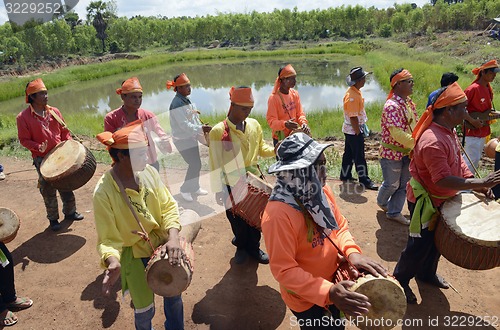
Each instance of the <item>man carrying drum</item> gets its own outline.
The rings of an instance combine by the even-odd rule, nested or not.
[[[56,192],[55,188],[43,178],[40,172],[40,166],[45,156],[62,141],[70,140],[71,136],[69,130],[58,121],[64,122],[61,112],[56,108],[48,105],[48,96],[47,89],[41,78],[39,78],[28,83],[25,90],[26,102],[30,106],[16,116],[19,142],[26,148],[31,151],[33,159],[33,163],[39,175],[38,183],[41,194],[44,200],[48,219],[50,223],[50,228],[54,231],[60,230],[58,204]],[[81,220],[85,217],[76,211],[76,203],[73,191],[58,191],[63,203],[64,220]]]
[[[244,219],[232,213],[231,205],[226,202],[231,191],[231,187],[235,186],[240,179],[244,179],[247,171],[260,176],[257,166],[258,157],[271,157],[275,155],[274,148],[264,142],[262,129],[257,120],[248,117],[254,105],[254,101],[251,88],[247,87],[232,87],[229,93],[231,103],[227,118],[213,127],[209,135],[210,145],[209,149],[211,177],[211,186],[215,194],[216,202],[220,205],[226,204],[226,214],[234,234],[232,244],[236,246],[235,261],[238,265],[244,263],[249,255],[265,265],[269,262],[268,255],[259,248],[261,235],[260,231],[246,223]]]
[[[97,135],[97,139],[107,146],[114,163],[113,167],[102,176],[96,186],[93,198],[96,228],[98,235],[97,247],[101,260],[101,265],[106,269],[103,281],[103,293],[108,295],[117,279],[121,276],[122,292],[130,292],[135,311],[135,329],[152,329],[152,320],[155,313],[154,294],[147,284],[145,269],[149,258],[157,247],[161,246],[161,257],[168,253],[168,259],[171,265],[179,265],[183,255],[178,235],[180,229],[179,214],[177,204],[162,181],[158,172],[147,164],[148,142],[141,121],[136,121],[114,133],[104,132]],[[176,330],[184,328],[182,297],[178,295],[173,297],[164,297],[165,329]]]
[[[407,195],[408,203],[411,215],[410,232],[406,248],[402,252],[393,274],[404,288],[408,304],[414,304],[418,301],[409,286],[409,281],[415,276],[420,280],[444,289],[448,288],[449,284],[440,276],[436,273],[440,255],[434,242],[434,231],[438,217],[438,209],[447,199],[456,195],[458,191],[470,189],[484,194],[490,198],[494,198],[490,188],[500,182],[500,170],[490,174],[482,179],[474,178],[461,155],[460,144],[454,128],[462,123],[466,115],[467,97],[456,81],[449,86],[441,88],[416,125],[412,136],[416,142],[410,165],[411,178]]]
[[[162,153],[168,153],[172,152],[172,147],[170,143],[170,139],[165,132],[159,123],[156,116],[151,112],[141,108],[143,92],[143,90],[138,78],[133,77],[124,81],[120,88],[116,89],[116,93],[121,97],[123,104],[121,107],[110,112],[104,118],[104,131],[114,132],[130,123],[139,119],[143,122],[145,127],[149,145],[148,156],[150,164],[159,171],[160,168],[155,147],[155,143],[151,134],[153,131],[160,139],[158,146]]]
[[[355,283],[349,280],[341,281],[335,284],[332,280],[340,262],[339,252],[343,253],[355,268],[365,270],[377,277],[381,275],[386,277],[387,273],[382,265],[361,254],[361,250],[354,241],[348,229],[348,223],[338,208],[332,191],[326,183],[326,158],[323,152],[333,144],[319,144],[303,132],[295,133],[284,139],[277,149],[278,162],[270,166],[269,173],[277,173],[277,181],[264,212],[262,219],[262,230],[270,258],[270,267],[274,277],[279,282],[282,298],[295,316],[302,329],[316,328],[301,325],[318,325],[330,313],[334,320],[340,321],[340,311],[353,316],[366,314],[370,305],[369,298],[364,295],[347,290]],[[324,329],[345,329],[342,324],[336,323]],[[356,278],[359,274],[353,270],[350,278]]]

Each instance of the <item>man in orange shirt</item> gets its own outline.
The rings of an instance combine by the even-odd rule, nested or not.
[[[293,88],[296,83],[296,70],[289,64],[284,67],[280,68],[274,86],[273,90],[268,100],[268,108],[266,118],[268,123],[272,130],[273,142],[275,146],[281,140],[289,135],[294,130],[300,128],[309,135],[310,131],[307,120],[301,104],[299,93]]]
[[[367,313],[370,305],[367,296],[347,290],[355,283],[347,280],[334,284],[332,280],[339,264],[338,250],[329,240],[335,241],[342,252],[356,268],[365,270],[377,277],[381,275],[385,277],[387,273],[382,265],[361,254],[361,249],[356,244],[348,229],[348,224],[336,204],[332,191],[326,184],[326,160],[323,151],[332,145],[318,143],[302,132],[291,135],[283,140],[277,149],[278,161],[270,167],[269,173],[277,173],[277,181],[262,217],[262,229],[270,260],[270,267],[274,277],[279,283],[283,300],[297,318],[298,324],[314,324],[325,317],[327,308],[337,320],[340,316],[340,310],[346,314],[355,316]],[[355,278],[359,275],[355,270],[350,278]]]
[[[366,72],[360,67],[354,67],[350,72],[346,79],[347,84],[350,86],[345,95],[343,100],[344,108],[344,121],[342,129],[345,136],[345,144],[340,177],[341,181],[352,181],[352,166],[354,162],[360,184],[366,188],[372,190],[378,190],[378,186],[373,183],[368,175],[368,169],[365,157],[364,142],[365,135],[368,129],[366,125],[367,117],[364,105],[364,101],[360,89],[365,85],[366,76],[372,72]]]

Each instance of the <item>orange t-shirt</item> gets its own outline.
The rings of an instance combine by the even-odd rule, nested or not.
[[[268,108],[266,118],[269,125],[272,130],[272,136],[274,139],[278,139],[277,131],[284,131],[284,137],[286,137],[292,132],[285,128],[285,122],[293,118],[301,126],[304,124],[308,124],[306,117],[301,104],[299,93],[295,89],[290,89],[288,94],[283,94],[278,91],[274,94],[270,94],[268,101]]]
[[[307,228],[305,219],[302,212],[285,203],[277,201],[270,201],[267,205],[262,218],[262,230],[270,260],[270,267],[274,277],[279,282],[282,298],[288,307],[295,312],[305,311],[314,305],[325,306],[331,303],[329,299],[329,291],[332,285],[333,276],[338,266],[338,254],[336,249],[329,240],[325,240],[315,228],[312,242],[307,242]],[[323,188],[340,229],[332,232],[329,237],[348,255],[355,252],[361,253],[361,249],[357,246],[348,230],[348,223],[337,206],[331,189],[327,186]]]

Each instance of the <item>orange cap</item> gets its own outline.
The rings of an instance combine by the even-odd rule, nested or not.
[[[241,87],[235,88],[234,86],[230,89],[229,93],[231,102],[237,105],[244,106],[252,106],[254,105],[254,101],[252,93],[252,89],[248,87]]]
[[[183,73],[179,75],[175,81],[170,81],[169,79],[166,83],[166,86],[167,90],[173,87],[178,87],[190,84],[190,80],[189,79],[185,73]]]
[[[43,82],[41,78],[38,78],[28,83],[28,84],[25,91],[25,99],[26,103],[29,103],[28,98],[28,96],[39,92],[42,91],[47,91],[47,89]]]
[[[146,134],[145,134],[143,125],[141,120],[137,120],[130,123],[122,128],[118,130],[113,133],[106,131],[97,135],[96,137],[101,143],[105,145],[109,148],[120,149],[132,149],[137,148],[144,147],[148,146],[148,142]]]
[[[131,77],[123,82],[121,88],[116,89],[116,93],[119,95],[123,94],[127,94],[137,92],[143,92],[142,87],[137,77]]]

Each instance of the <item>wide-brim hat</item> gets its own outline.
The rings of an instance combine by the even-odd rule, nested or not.
[[[363,67],[354,67],[356,68],[352,68],[349,74],[346,78],[346,82],[348,86],[353,86],[356,82],[365,77],[369,74],[373,73],[371,72],[365,71],[361,68]]]
[[[319,143],[304,133],[300,132],[291,135],[284,139],[278,147],[276,152],[278,157],[278,161],[270,166],[268,173],[273,173],[283,171],[300,169],[308,167],[315,163],[318,158],[325,149],[334,145],[332,144],[323,144]]]

